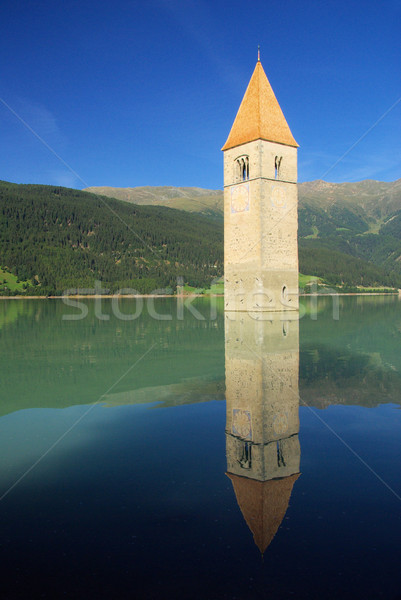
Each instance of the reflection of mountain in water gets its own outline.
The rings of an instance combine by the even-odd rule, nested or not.
[[[226,431],[227,475],[231,479],[239,507],[253,535],[260,552],[264,553],[277,531],[285,515],[294,483],[298,477],[300,467],[298,374],[299,362],[298,320],[281,320],[291,318],[290,314],[271,314],[268,321],[256,321],[244,313],[227,313],[225,323],[225,357],[227,414]]]
[[[89,309],[86,319],[75,321],[62,320],[63,314],[74,312],[59,300],[24,300],[0,302],[0,322],[5,323],[0,332],[0,358],[2,362],[2,385],[0,391],[0,415],[27,408],[58,408],[96,402],[118,379],[122,380],[105,399],[108,404],[147,402],[179,403],[177,394],[181,396],[183,402],[191,402],[191,390],[196,391],[196,398],[203,400],[211,394],[215,397],[216,387],[211,393],[211,383],[224,380],[224,338],[222,313],[218,312],[216,320],[210,320],[210,305],[207,300],[197,299],[193,303],[206,320],[197,320],[185,309],[183,321],[177,317],[177,300],[161,299],[155,301],[155,310],[162,315],[171,316],[170,320],[158,320],[150,317],[145,306],[140,318],[130,321],[122,321],[113,316],[111,300],[102,300],[102,311],[109,319],[97,319],[94,300],[83,301]],[[135,312],[135,300],[121,300],[120,311],[127,314]]]
[[[217,318],[210,321],[210,307],[208,299],[196,299],[193,304],[206,316],[204,321],[195,320],[187,310],[183,321],[178,319],[176,299],[159,299],[154,303],[158,312],[172,315],[172,319],[160,321],[150,318],[145,307],[141,318],[133,321],[121,321],[112,316],[111,301],[102,300],[102,309],[110,320],[100,320],[95,317],[93,300],[86,301],[90,311],[83,321],[62,321],[63,313],[72,311],[59,300],[22,300],[0,301],[0,359],[2,363],[2,385],[0,391],[0,415],[26,408],[57,408],[96,402],[136,361],[140,361],[103,400],[110,406],[148,402],[169,406],[224,398],[224,329],[223,314],[218,305]],[[331,404],[345,404],[375,406],[383,402],[400,403],[401,374],[401,304],[394,297],[340,298],[340,321],[333,320],[331,298],[318,299],[318,320],[313,322],[307,314],[300,322],[300,392],[303,403],[323,408]],[[123,300],[120,304],[121,311],[127,314],[135,308],[135,300]],[[145,360],[139,359],[155,344]]]
[[[340,351],[323,345],[314,344],[309,347],[305,345],[300,354],[300,392],[303,404],[319,408],[325,408],[333,404],[358,405],[369,407],[374,407],[381,403],[400,403],[401,375],[389,365],[384,363],[379,353],[363,354],[356,354],[345,348]]]
[[[113,394],[108,394],[104,396],[104,401],[106,406],[119,406],[129,404],[157,403],[157,407],[170,407],[225,399],[224,386],[224,380],[209,379],[206,377],[196,377],[173,384],[150,387]]]

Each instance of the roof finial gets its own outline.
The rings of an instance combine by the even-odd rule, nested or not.
[[[260,45],[258,45],[258,62],[260,62]]]

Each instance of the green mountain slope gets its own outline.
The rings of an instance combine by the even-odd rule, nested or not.
[[[367,180],[351,183],[332,183],[319,180],[311,182],[306,182],[298,184],[300,208],[309,207],[323,210],[326,214],[331,215],[334,208],[334,216],[344,210],[362,218],[366,223],[375,225],[379,222],[383,222],[401,208],[401,179],[394,182],[383,182],[372,180]]]
[[[356,183],[333,184],[320,181],[299,184],[299,228],[300,248],[318,251],[323,249],[347,254],[354,258],[369,262],[386,272],[395,285],[401,274],[401,179],[390,183],[367,180]]]
[[[401,282],[401,179],[391,183],[369,180],[353,183],[328,183],[320,180],[298,184],[299,198],[299,226],[300,268],[301,272],[323,277],[333,284],[377,286],[385,285],[399,287]],[[222,222],[223,216],[223,192],[190,188],[155,187],[137,188],[88,188],[88,192],[100,190],[105,195],[118,197],[132,203],[164,205],[206,215]]]
[[[31,280],[38,293],[59,293],[68,288],[93,288],[95,279],[101,280],[104,286],[112,291],[124,287],[132,287],[141,292],[149,292],[157,288],[175,287],[177,276],[182,276],[185,282],[195,286],[208,286],[214,276],[222,276],[223,242],[221,226],[199,215],[194,216],[186,212],[151,206],[132,206],[127,203],[90,194],[76,190],[35,185],[18,185],[0,181],[0,267],[6,267],[22,280]]]
[[[347,288],[362,287],[379,288],[384,287],[397,288],[401,287],[401,276],[390,269],[376,265],[370,262],[354,256],[338,251],[323,247],[317,244],[302,244],[299,248],[299,264],[300,272],[318,276],[333,286],[338,286]]]
[[[95,279],[102,281],[103,288],[113,291],[127,286],[145,294],[159,288],[175,288],[178,276],[183,277],[185,283],[195,287],[208,287],[213,278],[222,276],[223,261],[222,192],[194,188],[133,188],[134,196],[144,205],[95,195],[88,192],[50,186],[22,185],[0,182],[0,268],[15,274],[20,282],[31,281],[31,287],[24,291],[25,284],[20,286],[20,293],[57,294],[72,288],[93,288]],[[401,287],[401,183],[361,182],[357,184],[328,184],[324,182],[300,183],[299,234],[300,272],[323,278],[330,285],[381,287]],[[9,290],[4,282],[6,275],[0,283],[0,293],[7,294]],[[177,205],[178,200],[184,210],[173,209],[159,204]]]

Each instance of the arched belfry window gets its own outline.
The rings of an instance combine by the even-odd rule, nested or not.
[[[249,157],[247,156],[241,156],[236,159],[236,180],[239,181],[244,181],[249,180]]]
[[[277,441],[276,445],[277,457],[277,466],[280,467],[286,466],[285,458],[284,458],[281,441]]]
[[[252,465],[252,446],[250,442],[242,441],[240,449],[240,453],[239,457],[238,462],[241,468],[246,469],[251,469]]]
[[[282,159],[282,157],[276,156],[275,157],[275,179],[279,179],[280,175],[280,171]]]

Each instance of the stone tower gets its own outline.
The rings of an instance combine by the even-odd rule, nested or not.
[[[227,140],[222,149],[224,153],[224,241],[225,311],[249,311],[298,310],[298,254],[297,231],[298,227],[297,206],[297,145],[258,58],[256,66]]]
[[[285,312],[289,320],[282,320],[284,315],[276,312],[269,315],[269,320],[256,320],[249,315],[241,313],[226,313],[225,324],[226,400],[226,439],[227,475],[231,480],[239,507],[253,535],[255,543],[263,554],[275,535],[286,513],[294,483],[299,475],[300,464],[299,423],[299,387],[298,382],[299,360],[299,322],[297,318],[290,320],[291,316],[298,317],[297,313]]]

